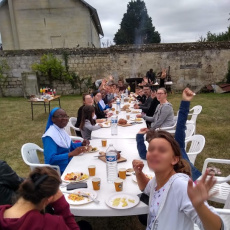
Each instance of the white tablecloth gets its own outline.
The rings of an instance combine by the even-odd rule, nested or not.
[[[135,139],[137,134],[141,128],[146,128],[146,123],[144,120],[143,123],[137,124],[135,124],[131,126],[126,127],[118,126],[118,135],[111,135],[111,128],[103,128],[92,132],[91,137],[93,139],[99,138],[100,139],[105,139],[109,138],[116,139],[131,138]],[[125,111],[121,111],[118,116],[118,119],[122,118],[125,119],[127,114]],[[136,114],[131,113],[127,113],[129,114],[131,119],[134,119],[136,116]]]
[[[63,176],[68,172],[84,172],[88,173],[88,165],[96,165],[96,177],[101,177],[101,190],[97,191],[98,196],[99,204],[93,202],[83,205],[79,206],[75,206],[71,205],[71,212],[76,216],[124,216],[144,214],[148,213],[148,206],[141,202],[136,206],[132,208],[124,210],[118,210],[108,207],[105,202],[106,198],[115,192],[114,184],[107,183],[106,172],[106,163],[95,157],[93,157],[98,155],[98,152],[94,153],[86,153],[80,156],[73,157],[63,174]],[[101,139],[95,139],[90,141],[93,147],[98,147],[100,151],[105,151],[109,144],[112,143],[117,150],[122,150],[121,155],[127,159],[127,162],[118,163],[118,168],[132,168],[132,159],[140,159],[137,151],[135,139],[108,139],[106,148],[101,147]],[[122,192],[136,195],[141,193],[138,186],[136,182],[133,181],[132,176],[128,176],[124,182]],[[92,176],[87,180],[88,188],[93,190],[92,185]],[[147,173],[151,172],[146,164],[146,161],[144,161],[145,166],[143,171]]]

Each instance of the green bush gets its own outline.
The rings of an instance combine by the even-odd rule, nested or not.
[[[52,54],[46,54],[42,56],[40,60],[40,63],[36,63],[32,64],[32,68],[34,71],[38,71],[39,73],[45,77],[47,77],[51,84],[53,80],[65,80],[65,73],[64,75],[65,69],[63,65],[62,66],[62,61],[58,59]]]

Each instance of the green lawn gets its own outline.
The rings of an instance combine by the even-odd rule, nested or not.
[[[9,164],[19,175],[24,176],[29,172],[29,169],[22,160],[20,151],[22,144],[29,142],[35,143],[42,147],[41,137],[44,131],[48,115],[44,113],[44,106],[34,106],[34,121],[31,120],[31,113],[30,104],[25,98],[0,98],[0,119],[1,123],[0,128],[0,158],[7,161]],[[204,135],[206,139],[205,147],[202,153],[197,157],[195,165],[201,170],[204,161],[207,157],[220,158],[230,158],[230,94],[197,94],[191,104],[191,107],[198,104],[203,106],[202,113],[198,116],[197,125],[197,133]],[[76,116],[77,111],[82,102],[80,96],[63,96],[61,99],[61,107],[66,110],[69,116]],[[169,100],[173,105],[175,113],[178,111],[181,95],[179,94],[172,95],[169,95]],[[227,166],[222,168],[223,171],[227,173]],[[57,106],[58,102],[53,102],[52,107]]]
[[[34,121],[31,120],[31,114],[30,105],[25,98],[0,98],[0,119],[1,123],[0,128],[0,159],[6,160],[11,167],[21,176],[25,177],[29,171],[29,167],[25,165],[21,157],[20,149],[23,144],[29,142],[35,143],[42,147],[41,137],[44,131],[48,115],[44,113],[44,106],[36,106],[34,109]],[[199,104],[203,106],[202,112],[199,116],[197,122],[197,133],[204,135],[206,139],[205,147],[202,153],[196,159],[195,165],[201,170],[204,160],[208,157],[230,159],[230,94],[199,94],[194,97],[191,107]],[[131,217],[91,218],[84,217],[83,219],[87,220],[94,226],[94,230],[105,229],[112,229],[116,230],[123,229],[130,230],[145,229],[138,221],[137,216]],[[69,116],[76,116],[77,111],[82,102],[80,96],[63,96],[61,99],[62,108],[66,110]],[[179,107],[181,97],[180,93],[175,95],[169,95],[169,100],[173,105],[175,113],[177,112]],[[229,166],[220,166],[221,169],[224,175],[229,175]],[[53,102],[52,107],[57,106],[58,102]]]

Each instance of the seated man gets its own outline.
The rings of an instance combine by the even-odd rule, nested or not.
[[[118,87],[120,92],[123,91],[124,92],[125,91],[127,87],[124,83],[124,80],[123,79],[119,79],[118,82]]]
[[[83,104],[78,110],[77,117],[77,121],[75,125],[76,128],[79,128],[81,122],[82,114],[83,107],[86,105],[93,105],[93,97],[92,99],[91,95],[87,94],[83,94]],[[81,133],[80,131],[76,131],[76,135],[81,137]]]
[[[99,102],[102,100],[102,96],[100,92],[96,91],[94,91],[93,94],[94,98],[94,102],[93,106],[95,107],[95,114],[97,119],[101,119],[107,117],[105,116],[106,114],[101,106]]]
[[[0,160],[0,201],[0,205],[11,204],[12,204],[16,195],[16,192],[19,187],[19,185],[23,182],[23,178],[19,177],[5,161]]]
[[[146,97],[144,93],[142,88],[136,88],[136,91],[138,95],[136,98],[140,103],[140,104],[144,104],[146,100]]]
[[[146,100],[144,104],[138,104],[140,105],[135,104],[134,107],[136,109],[143,109],[141,110],[145,113],[147,113],[150,107],[152,101],[151,94],[152,90],[151,92],[151,86],[149,85],[145,85],[143,88],[144,95],[146,96]]]
[[[174,114],[172,105],[167,100],[167,93],[165,89],[166,88],[159,88],[157,91],[157,99],[160,103],[157,107],[153,117],[151,117],[144,115],[137,115],[137,117],[143,117],[146,121],[151,122],[151,129],[155,129],[165,127],[169,127],[173,126],[175,122],[174,119]]]
[[[201,174],[194,166],[190,161],[186,152],[185,147],[185,134],[186,124],[187,118],[189,111],[190,102],[194,96],[192,91],[187,88],[183,91],[181,104],[180,106],[179,113],[176,130],[175,135],[175,139],[178,143],[179,144],[183,159],[184,159],[188,161],[191,167],[193,181],[194,181],[201,176]],[[146,128],[140,130],[140,132],[136,135],[137,147],[139,154],[142,159],[146,159],[146,154],[147,152],[146,147],[144,143],[144,136],[146,133],[146,141],[149,142],[155,134],[154,135],[154,131],[150,131]]]

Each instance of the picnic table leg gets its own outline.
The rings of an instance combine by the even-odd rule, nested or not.
[[[44,104],[45,112],[46,114],[46,104],[44,100]]]
[[[61,109],[60,98],[60,97],[58,98],[59,102],[59,106]]]
[[[31,107],[32,119],[33,121],[33,102],[31,102]]]

